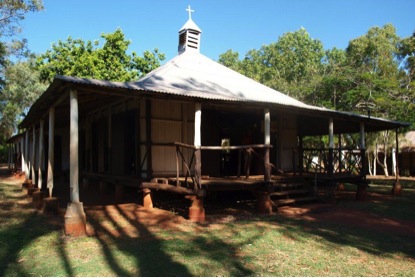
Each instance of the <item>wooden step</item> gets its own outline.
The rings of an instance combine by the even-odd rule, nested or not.
[[[284,190],[298,188],[302,188],[309,185],[306,184],[301,182],[297,182],[295,183],[282,183],[274,184],[274,186],[273,186],[276,190],[281,189],[281,190],[286,189]]]
[[[290,190],[278,191],[270,193],[270,196],[276,196],[280,197],[293,195],[298,194],[302,194],[311,193],[309,189],[294,189]]]
[[[275,200],[274,203],[278,206],[286,205],[291,204],[303,202],[312,201],[316,200],[316,198],[314,197],[302,197],[300,198],[295,198],[285,199]]]

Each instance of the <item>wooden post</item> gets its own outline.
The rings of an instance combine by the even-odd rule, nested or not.
[[[339,167],[339,173],[342,173],[342,167],[343,169],[342,160],[342,147],[341,149],[342,143],[341,134],[338,134],[338,153],[339,165],[338,169]]]
[[[47,178],[47,187],[49,191],[49,197],[52,197],[52,193],[54,185],[54,176],[53,178],[54,172],[54,134],[55,114],[55,110],[52,106],[49,110],[49,122],[48,143],[48,157]]]
[[[77,90],[70,90],[70,198],[71,202],[79,202],[79,166],[78,161],[79,163],[78,152],[79,137],[78,116],[78,109]]]
[[[32,182],[35,186],[37,185],[36,180],[35,162],[36,150],[36,133],[35,124],[33,127],[32,143],[31,156],[31,176]]]
[[[112,153],[111,155],[112,149],[112,112],[111,105],[108,109],[108,150],[107,148],[108,154],[108,169],[109,173],[112,173]]]
[[[44,121],[42,118],[40,121],[39,140],[39,146],[38,165],[38,188],[42,188],[42,183],[43,181],[42,176],[42,172],[44,169],[44,150],[43,146],[44,142]]]
[[[268,108],[264,108],[264,143],[266,146],[264,156],[264,181],[269,182],[271,179],[271,174],[270,155],[270,149],[269,147],[271,142],[270,129],[270,112]]]
[[[72,88],[69,93],[70,103],[70,198],[65,215],[65,232],[67,235],[80,236],[86,235],[86,216],[83,207],[83,203],[79,201],[79,152],[78,148],[79,144],[78,101],[78,92]]]
[[[399,164],[398,160],[399,150],[399,141],[398,139],[399,131],[397,127],[395,132],[396,136],[395,138],[396,148],[395,157],[396,161],[396,171],[395,169],[396,175],[396,180],[393,186],[392,190],[392,194],[395,195],[400,195],[402,191],[402,187],[400,183],[399,176]]]
[[[194,137],[194,144],[196,148],[195,153],[195,178],[196,182],[195,189],[201,189],[201,165],[202,167],[201,160],[201,112],[201,104],[196,102],[195,107],[195,116]]]
[[[151,123],[152,113],[151,109],[152,105],[151,100],[146,100],[145,107],[145,114],[146,120],[145,118],[146,126],[146,142],[147,162],[147,177],[148,179],[152,178],[152,141],[151,137],[152,131]]]
[[[25,175],[26,181],[30,180],[30,176],[29,159],[29,131],[30,130],[26,129],[25,136],[24,156],[25,164],[24,162],[25,171]]]
[[[334,164],[333,166],[334,161],[333,157],[334,141],[334,125],[333,118],[330,118],[329,121],[329,145],[328,164],[328,173],[330,176],[333,175],[334,171]]]
[[[356,200],[363,201],[367,200],[367,187],[368,185],[366,181],[365,182],[366,176],[366,166],[365,147],[366,149],[365,142],[365,127],[363,122],[361,122],[360,125],[360,143],[361,157],[362,163],[361,176],[363,180],[357,185]]]
[[[365,142],[365,127],[363,122],[361,123],[360,124],[360,142],[361,156],[362,164],[361,175],[364,180],[366,177],[366,167],[367,169],[366,161],[366,157],[365,153],[366,149]]]

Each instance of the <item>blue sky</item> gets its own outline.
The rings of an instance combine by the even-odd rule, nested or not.
[[[241,58],[251,49],[259,49],[262,45],[277,41],[279,36],[287,32],[292,32],[304,27],[312,38],[321,40],[325,49],[335,47],[345,49],[350,40],[365,34],[373,26],[382,26],[390,22],[396,27],[398,36],[409,37],[415,30],[415,0],[347,0],[343,1],[329,0],[260,0],[253,1],[229,0],[111,0],[43,0],[45,9],[41,12],[29,14],[22,23],[23,30],[21,37],[27,38],[32,52],[42,53],[51,48],[52,43],[72,37],[87,40],[99,39],[102,33],[111,33],[120,27],[131,44],[128,50],[136,52],[140,55],[146,50],[157,48],[166,55],[167,61],[177,55],[178,31],[189,18],[186,9],[189,4],[194,11],[192,18],[202,31],[201,44],[201,53],[215,60],[223,53],[230,49],[238,51]]]

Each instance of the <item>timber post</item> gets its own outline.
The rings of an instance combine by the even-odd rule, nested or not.
[[[195,179],[196,183],[195,185],[195,189],[201,189],[201,174],[202,176],[201,169],[202,166],[201,161],[201,112],[202,114],[201,108],[201,104],[196,102],[195,107],[195,113],[194,134],[194,146],[196,147],[195,152]]]
[[[51,198],[54,185],[54,132],[55,114],[55,110],[52,106],[49,110],[49,122],[48,143],[48,156],[47,177],[47,187],[49,192],[49,196],[47,197]]]
[[[47,174],[47,180],[46,180],[48,192],[48,197],[43,199],[44,204],[43,205],[43,212],[46,213],[59,214],[59,203],[57,197],[52,197],[52,195],[54,184],[54,139],[55,117],[55,108],[51,107],[49,110],[49,120],[48,143],[48,151]]]
[[[367,198],[367,189],[368,185],[366,181],[366,168],[365,147],[366,149],[365,140],[365,127],[363,122],[361,122],[360,125],[360,144],[361,156],[362,164],[361,175],[362,181],[359,183],[357,185],[356,200],[361,201],[365,201]]]
[[[202,108],[200,103],[196,103],[195,106],[194,131],[194,143],[195,149],[194,153],[195,159],[195,181],[194,190],[201,190],[202,177],[201,179],[202,174],[201,151],[201,118]],[[189,208],[189,219],[194,222],[200,223],[204,223],[205,219],[205,214],[203,196],[197,196],[189,195],[185,197],[190,200],[191,204]]]
[[[35,188],[37,185],[36,176],[35,165],[36,147],[36,132],[35,125],[33,125],[32,143],[31,156],[31,172],[32,182],[34,185]]]
[[[39,139],[39,145],[38,168],[38,188],[42,189],[43,180],[42,173],[44,169],[44,145],[43,147],[44,141],[44,120],[42,119],[40,120]]]
[[[395,195],[400,195],[402,191],[402,187],[400,183],[399,176],[399,161],[398,157],[399,153],[399,143],[398,138],[399,132],[397,127],[395,134],[396,133],[395,141],[396,145],[396,150],[395,154],[396,166],[395,175],[396,173],[396,179],[392,189],[392,194]]]
[[[269,147],[271,142],[270,127],[270,112],[268,108],[264,109],[264,144],[266,145],[264,157],[264,181],[268,183],[271,179],[271,175],[270,154],[270,149]]]
[[[328,163],[328,175],[331,176],[334,174],[334,132],[334,125],[333,118],[330,118],[329,121],[329,144]]]
[[[30,130],[26,129],[25,134],[25,144],[24,148],[25,168],[25,177],[27,182],[29,182],[30,178],[29,160],[29,131]],[[30,182],[31,184],[31,181]]]
[[[70,203],[68,203],[67,209],[65,215],[65,234],[75,236],[82,236],[86,235],[86,216],[84,211],[83,204],[79,199],[79,166],[78,147],[79,143],[78,100],[78,95],[76,90],[71,89],[69,92],[70,98],[70,169]]]

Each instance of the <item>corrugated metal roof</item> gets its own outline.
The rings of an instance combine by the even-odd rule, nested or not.
[[[284,105],[294,106],[316,110],[327,110],[320,107],[311,106],[303,103],[280,92],[270,88],[222,65],[197,52],[190,51],[186,51],[150,73],[136,82],[135,85],[143,90],[168,93],[178,95],[216,100],[270,103]]]
[[[386,124],[394,126],[408,126],[408,123],[397,122],[384,119],[359,115],[353,113],[336,111],[306,104],[266,86],[220,64],[195,51],[186,51],[161,66],[135,82],[115,82],[66,76],[56,76],[54,81],[46,91],[34,104],[19,127],[28,127],[38,116],[47,111],[45,107],[50,106],[57,98],[56,89],[69,83],[116,89],[127,89],[138,94],[143,91],[148,93],[167,94],[183,97],[225,101],[269,104],[273,104],[329,114],[333,116],[359,119],[371,122],[375,121],[381,125]],[[128,97],[128,91],[123,93]]]

